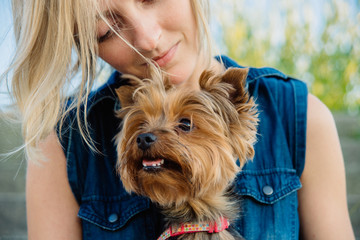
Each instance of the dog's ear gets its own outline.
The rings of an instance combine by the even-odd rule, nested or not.
[[[246,160],[247,159],[252,159],[254,156],[254,150],[253,145],[256,141],[256,132],[258,121],[258,116],[254,100],[250,96],[246,88],[246,81],[249,69],[245,68],[230,68],[221,76],[221,81],[229,84],[233,87],[228,92],[230,101],[233,103],[238,114],[238,118],[234,121],[230,121],[229,125],[231,142],[233,145],[234,151],[239,158],[240,164],[242,167]]]
[[[249,96],[247,92],[246,85],[246,81],[249,70],[248,68],[228,68],[224,73],[220,75],[216,75],[210,71],[205,71],[201,74],[200,78],[199,83],[201,89],[213,94],[218,94],[228,97],[231,102],[236,106],[239,104],[245,103],[249,100]],[[225,85],[222,83],[226,83]]]
[[[244,91],[246,83],[246,80],[249,70],[248,68],[229,68],[221,75],[220,76],[209,70],[206,70],[201,74],[199,82],[200,88],[204,90],[211,91],[217,83],[222,82],[230,84],[235,90],[236,91],[232,92],[232,96],[231,97],[238,95]]]
[[[230,84],[233,88],[233,90],[229,92],[229,96],[231,101],[235,104],[235,103],[239,103],[239,101],[243,102],[248,100],[247,92],[246,87],[246,81],[249,70],[248,68],[230,68],[225,71],[221,78],[221,81]]]
[[[171,85],[170,77],[166,75],[163,77],[163,82],[165,90],[166,91],[167,91],[173,88],[174,87],[172,83]]]
[[[115,89],[115,91],[120,101],[122,109],[126,107],[134,104],[134,93],[137,88],[140,87],[141,81],[141,80],[135,77],[131,76],[124,75],[123,78],[126,78],[126,84],[119,87],[120,88]]]
[[[204,70],[200,76],[199,82],[200,88],[205,90],[209,90],[209,87],[213,84],[212,82],[214,74],[213,72],[209,70],[205,70],[205,72]]]

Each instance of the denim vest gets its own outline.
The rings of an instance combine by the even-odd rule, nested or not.
[[[231,225],[246,239],[271,239],[282,240],[299,239],[299,223],[297,190],[301,188],[300,177],[304,167],[305,159],[307,96],[307,89],[304,83],[289,77],[274,69],[268,68],[250,68],[247,81],[249,93],[255,98],[258,108],[260,123],[258,129],[258,140],[255,146],[255,158],[246,164],[236,178],[234,191],[241,204],[241,213],[236,222]],[[112,240],[127,239],[146,240],[157,239],[164,229],[164,221],[159,209],[146,198],[126,193],[115,169],[117,157],[114,141],[114,137],[119,130],[120,120],[113,114],[121,106],[113,90],[122,84],[119,72],[115,72],[110,78],[106,84],[90,95],[88,105],[87,117],[91,136],[99,153],[92,151],[81,138],[74,111],[69,114],[59,135],[67,160],[67,169],[70,186],[80,207],[78,216],[82,221],[83,240],[96,240],[103,239]],[[226,67],[240,67],[237,63],[226,57],[221,58]]]

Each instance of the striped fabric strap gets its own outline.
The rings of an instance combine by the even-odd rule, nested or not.
[[[217,233],[222,231],[228,228],[229,227],[229,223],[228,219],[221,217],[219,222],[207,223],[195,223],[197,224],[191,223],[186,223],[175,229],[174,229],[170,226],[167,230],[163,232],[159,238],[156,240],[165,240],[171,237],[176,236],[187,233],[204,232],[213,233],[213,232]]]

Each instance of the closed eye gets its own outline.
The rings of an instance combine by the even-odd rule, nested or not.
[[[110,12],[108,12],[106,16],[106,20],[101,20],[98,29],[100,29],[99,32],[103,32],[102,33],[101,35],[100,33],[97,39],[99,44],[100,43],[104,42],[108,39],[112,37],[116,33],[114,32],[119,33],[125,29],[125,24],[124,20],[120,16],[114,15]]]
[[[142,3],[149,4],[154,2],[157,0],[142,0]]]
[[[98,38],[98,43],[102,43],[103,42],[112,36],[113,32],[110,28],[105,34],[99,37]]]

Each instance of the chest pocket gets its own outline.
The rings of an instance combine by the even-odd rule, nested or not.
[[[257,171],[249,170],[245,170],[240,173],[236,181],[236,186],[235,190],[238,194],[243,195],[250,197],[259,202],[265,204],[273,204],[295,191],[301,188],[301,184],[299,178],[296,174],[296,171],[292,169],[276,168],[277,169],[261,170]]]
[[[82,219],[83,235],[83,239],[86,240],[105,239],[109,240],[116,239],[154,239],[156,233],[155,229],[157,222],[156,216],[151,209],[153,209],[148,199],[136,196],[128,196],[124,197],[111,199],[107,198],[96,197],[86,200],[80,205],[80,209],[77,215]]]
[[[243,235],[245,239],[274,239],[278,240],[285,239],[298,239],[299,229],[299,224],[297,208],[298,208],[297,194],[297,190],[301,188],[300,180],[294,169],[278,168],[273,169],[259,170],[245,170],[240,173],[236,179],[234,191],[240,202],[241,216],[236,223],[237,230]]]

